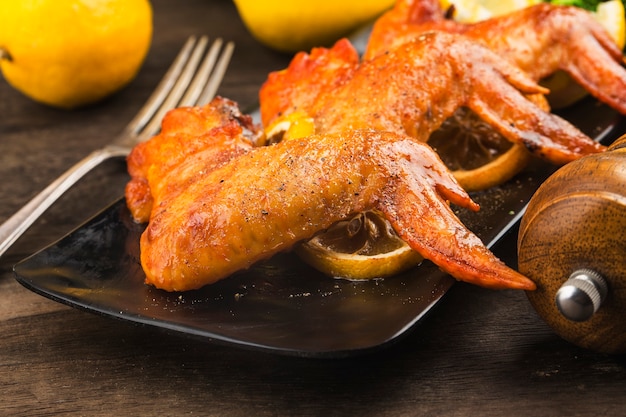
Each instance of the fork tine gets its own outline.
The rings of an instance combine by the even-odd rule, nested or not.
[[[204,84],[206,84],[210,74],[214,67],[221,47],[223,43],[222,39],[218,38],[213,43],[207,55],[195,76],[185,95],[181,100],[179,104],[181,106],[189,106],[198,104],[198,99],[202,92]]]
[[[223,52],[217,64],[213,73],[197,101],[197,105],[205,105],[214,97],[226,72],[229,63],[234,50],[234,42],[228,42],[225,47]]]
[[[139,141],[147,139],[159,132],[161,125],[161,120],[168,111],[175,107],[206,104],[213,98],[224,76],[234,49],[234,44],[230,41],[226,46],[219,59],[218,58],[223,41],[219,38],[214,41],[205,58],[201,61],[208,43],[208,37],[204,36],[198,40],[193,50],[189,55],[184,67],[170,93],[155,113],[150,121],[138,136]]]
[[[186,63],[184,68],[169,94],[155,113],[150,121],[140,134],[139,137],[143,140],[155,135],[160,130],[161,122],[165,114],[170,110],[178,106],[180,100],[191,82],[201,60],[205,47],[208,42],[208,37],[202,36],[195,45],[194,49]]]
[[[194,36],[188,38],[183,47],[158,85],[145,104],[126,127],[124,134],[137,135],[141,130],[147,124],[168,95],[175,82],[180,75],[188,60],[196,40]]]

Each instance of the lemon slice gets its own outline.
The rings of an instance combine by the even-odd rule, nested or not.
[[[549,94],[546,96],[552,109],[562,109],[572,105],[588,95],[588,92],[571,78],[569,74],[561,70],[557,70],[556,72],[540,81],[540,85],[545,87],[550,90]]]
[[[490,11],[481,5],[477,1],[471,0],[441,0],[440,2],[444,10],[448,10],[452,6],[454,6],[453,18],[457,21],[467,23],[476,22],[490,18],[494,15]]]
[[[624,6],[621,0],[610,0],[599,4],[595,13],[594,14],[595,18],[600,22],[615,41],[620,49],[624,48],[626,41],[626,23]]]
[[[301,111],[295,111],[293,112],[278,118],[265,129],[265,134],[268,143],[276,143],[285,140],[310,136],[315,134],[315,127],[313,118]]]
[[[511,143],[469,109],[460,107],[451,117],[446,120],[440,128],[431,134],[428,143],[435,150],[463,188],[468,192],[483,190],[503,183],[509,180],[518,173],[527,165],[531,158],[530,154],[523,145]]]
[[[541,2],[541,0],[439,0],[445,11],[452,6],[454,6],[454,11],[453,18],[459,22],[470,23],[488,19],[492,17],[504,14],[533,5]]]
[[[497,16],[505,14],[537,4],[542,2],[542,0],[478,0],[478,3],[492,14],[492,16]]]
[[[326,231],[299,245],[295,250],[302,260],[328,276],[354,280],[362,280],[394,276],[415,266],[422,262],[423,257],[409,247],[404,241],[400,239],[387,221],[378,213],[374,211],[367,211],[356,215],[347,220],[338,222]]]

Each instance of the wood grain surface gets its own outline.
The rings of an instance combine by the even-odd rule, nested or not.
[[[11,267],[16,262],[57,239],[122,194],[126,176],[123,162],[111,161],[84,180],[39,220],[0,260],[0,404],[0,416],[86,416],[153,415],[260,416],[547,416],[626,415],[626,360],[621,356],[598,354],[574,346],[554,335],[532,308],[522,291],[492,291],[457,283],[430,315],[400,342],[381,351],[346,359],[302,359],[221,346],[147,327],[137,326],[69,308],[28,291],[14,280]],[[237,46],[232,64],[219,93],[240,102],[243,109],[255,105],[257,91],[269,71],[285,67],[291,57],[262,48],[244,29],[231,2],[224,0],[153,0],[155,31],[152,49],[140,74],[128,88],[102,103],[87,109],[68,112],[44,107],[25,98],[0,79],[0,222],[6,219],[37,192],[90,151],[103,145],[121,130],[146,99],[188,35],[202,34],[236,41]],[[496,248],[497,254],[515,267],[515,231]]]

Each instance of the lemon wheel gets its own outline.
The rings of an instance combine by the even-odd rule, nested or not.
[[[359,280],[390,277],[418,265],[424,258],[409,247],[404,241],[400,239],[387,221],[377,211],[367,211],[356,215],[347,220],[338,222],[326,231],[301,244],[295,249],[300,258],[313,267],[326,275],[339,278]]]
[[[531,158],[530,154],[523,145],[511,143],[482,120],[473,112],[466,108],[460,108],[436,131],[429,137],[428,144],[435,150],[463,188],[469,192],[482,190],[499,185],[511,179],[527,165]]]
[[[498,185],[509,180],[526,167],[531,157],[529,153],[523,145],[515,144],[500,156],[491,162],[473,170],[467,170],[459,169],[452,172],[459,183],[464,189],[470,192],[484,190]],[[494,175],[497,171],[498,175]]]
[[[302,260],[326,275],[345,279],[360,280],[389,277],[398,274],[419,264],[424,259],[399,238],[389,223],[377,211],[367,211],[335,224],[330,228],[296,247],[295,252]],[[477,191],[498,185],[508,180],[524,168],[532,157],[522,145],[512,144],[469,110],[462,108],[446,121],[442,127],[432,135],[429,141],[455,176],[462,187],[469,191]],[[312,121],[305,113],[295,112],[280,118],[265,130],[270,143],[311,135],[315,129]],[[530,96],[534,100],[543,100],[536,96]],[[538,101],[539,106],[546,101]]]

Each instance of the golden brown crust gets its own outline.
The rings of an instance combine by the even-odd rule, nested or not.
[[[259,128],[254,126],[249,116],[242,115],[234,102],[218,97],[205,107],[187,107],[175,109],[167,113],[163,120],[161,133],[148,141],[136,146],[126,160],[131,178],[126,188],[127,205],[136,221],[147,222],[154,205],[175,195],[197,176],[206,171],[210,171],[252,148],[261,132]]]
[[[567,72],[593,96],[626,115],[626,73],[622,67],[623,57],[622,52],[599,22],[589,12],[577,7],[568,7],[542,3],[507,14],[471,24],[464,24],[447,19],[437,0],[398,0],[395,7],[378,20],[375,25],[364,58],[369,59],[384,54],[398,46],[433,30],[462,35],[485,46],[501,57],[527,73],[536,82],[560,69]]]
[[[403,239],[414,249],[460,279],[493,288],[534,288],[534,284],[496,259],[480,240],[464,227],[449,208],[447,201],[473,209],[478,207],[459,186],[433,151],[426,145],[405,136],[370,130],[354,130],[341,133],[287,141],[272,146],[256,148],[196,180],[154,214],[141,240],[141,259],[148,282],[162,289],[179,291],[193,289],[215,282],[308,238],[353,213],[375,208],[383,212]]]
[[[262,88],[261,110],[270,121],[279,115],[270,115],[272,109],[280,108],[281,115],[296,110],[311,116],[314,121],[316,133],[320,134],[355,129],[369,128],[405,134],[423,141],[461,106],[467,106],[511,142],[522,144],[531,152],[556,164],[568,162],[586,154],[600,152],[604,149],[568,122],[548,112],[528,99],[527,95],[547,92],[523,72],[483,46],[462,36],[439,32],[429,32],[413,38],[384,54],[362,63],[337,85],[331,79],[324,84],[324,66],[309,65],[306,72],[300,72],[299,66],[290,67],[282,73],[270,77]],[[296,80],[300,75],[304,80],[315,79],[315,94],[308,92],[300,96],[301,87],[293,87],[293,91],[282,93],[293,100],[294,106],[276,105],[274,96],[263,92],[291,88],[284,80]],[[334,67],[349,65],[343,55],[334,50],[344,46],[340,43],[323,53],[321,48],[315,51],[317,59]]]

